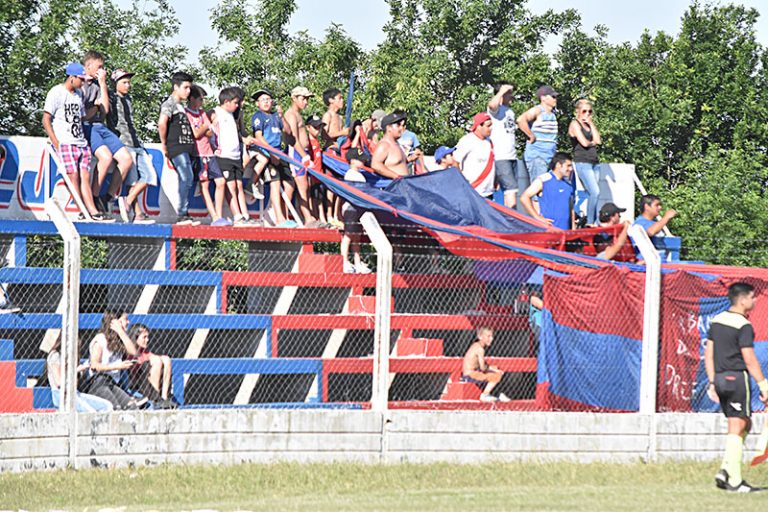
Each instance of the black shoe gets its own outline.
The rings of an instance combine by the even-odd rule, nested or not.
[[[741,483],[735,486],[731,486],[730,484],[726,484],[726,489],[728,492],[739,493],[745,493],[762,492],[766,490],[765,488],[761,488],[752,486],[742,479]]]
[[[720,489],[727,489],[729,476],[725,469],[720,469],[715,476],[715,480],[716,486]]]

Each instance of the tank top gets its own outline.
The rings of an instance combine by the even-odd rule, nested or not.
[[[216,107],[215,110],[218,126],[217,141],[218,147],[215,152],[215,155],[222,158],[237,160],[241,159],[241,143],[239,131],[233,114],[220,107]]]
[[[552,226],[562,229],[567,230],[571,229],[571,213],[572,197],[574,193],[574,186],[565,178],[559,180],[551,170],[538,178],[542,181],[542,191],[539,201],[541,215],[546,218],[554,220]]]
[[[556,152],[557,146],[557,133],[558,129],[556,117],[554,112],[548,112],[541,106],[539,106],[541,113],[534,121],[531,125],[531,130],[536,139],[533,143],[527,142],[525,152],[525,159],[542,158],[549,162]]]
[[[103,333],[98,333],[93,339],[90,344],[90,348],[97,345],[102,348],[100,363],[105,365],[121,361],[122,359],[122,354],[111,352],[108,348],[108,343],[106,337]],[[92,376],[97,373],[103,373],[112,377],[115,382],[119,382],[120,376],[120,370],[115,370],[104,372],[95,372],[89,368],[89,376]]]
[[[586,147],[580,144],[576,137],[571,137],[573,148],[572,157],[573,155],[573,162],[581,163],[598,164],[597,147],[593,146]],[[593,134],[591,129],[587,130],[581,122],[577,121],[584,136],[590,143],[593,139]]]

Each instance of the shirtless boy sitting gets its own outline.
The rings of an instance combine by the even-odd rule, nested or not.
[[[394,113],[394,112],[387,115],[382,119],[381,124],[384,134],[382,138],[379,142],[372,157],[371,168],[377,173],[387,178],[394,179],[410,175],[405,154],[397,141],[402,135],[405,128],[406,117],[405,113],[400,112]]]
[[[487,402],[495,402],[499,400],[496,396],[490,395],[492,391],[501,380],[504,373],[494,366],[489,366],[485,361],[485,349],[490,346],[493,340],[493,330],[488,327],[480,327],[477,331],[477,340],[473,342],[464,356],[462,374],[462,381],[476,384],[480,386],[486,385],[480,397],[480,401]]]

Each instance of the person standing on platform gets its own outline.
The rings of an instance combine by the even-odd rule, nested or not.
[[[587,223],[592,226],[598,221],[599,174],[597,168],[598,161],[597,146],[601,144],[601,136],[593,120],[593,107],[591,101],[581,98],[576,104],[575,117],[571,122],[568,130],[573,146],[573,160],[576,173],[588,195],[587,204]]]
[[[524,159],[531,184],[539,176],[546,173],[550,162],[557,150],[557,133],[558,129],[555,111],[558,94],[550,85],[545,85],[538,88],[537,95],[541,103],[530,109],[517,118],[517,124],[520,129],[528,138],[524,154]]]
[[[513,96],[513,90],[512,85],[506,82],[501,82],[494,87],[494,95],[488,103],[487,109],[492,121],[491,139],[494,147],[496,182],[503,192],[505,207],[514,208],[517,202],[518,192],[526,189],[529,184],[528,176],[524,169],[517,169],[517,154],[515,136],[516,122],[514,113],[509,106]]]
[[[490,139],[492,127],[491,116],[486,112],[480,112],[473,116],[473,123],[468,134],[464,135],[459,141],[454,152],[454,159],[459,165],[462,173],[471,186],[483,197],[487,199],[492,199],[495,188],[495,161],[493,144]]]

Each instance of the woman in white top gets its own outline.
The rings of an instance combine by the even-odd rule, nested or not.
[[[60,388],[62,380],[61,353],[60,355],[61,337],[60,335],[50,350],[46,359],[48,379],[51,390],[52,400],[56,408],[60,408]],[[100,412],[113,410],[112,404],[108,401],[99,397],[85,393],[77,392],[76,397],[76,408],[77,412]],[[78,376],[88,368],[88,362],[77,366],[76,373]]]
[[[94,337],[89,346],[90,360],[89,376],[90,376],[87,392],[107,400],[112,403],[115,409],[135,409],[146,403],[147,399],[137,400],[129,395],[119,384],[121,371],[131,368],[136,360],[124,360],[124,353],[135,353],[135,347],[125,331],[128,324],[128,314],[123,312],[108,311],[103,314],[100,332]]]

